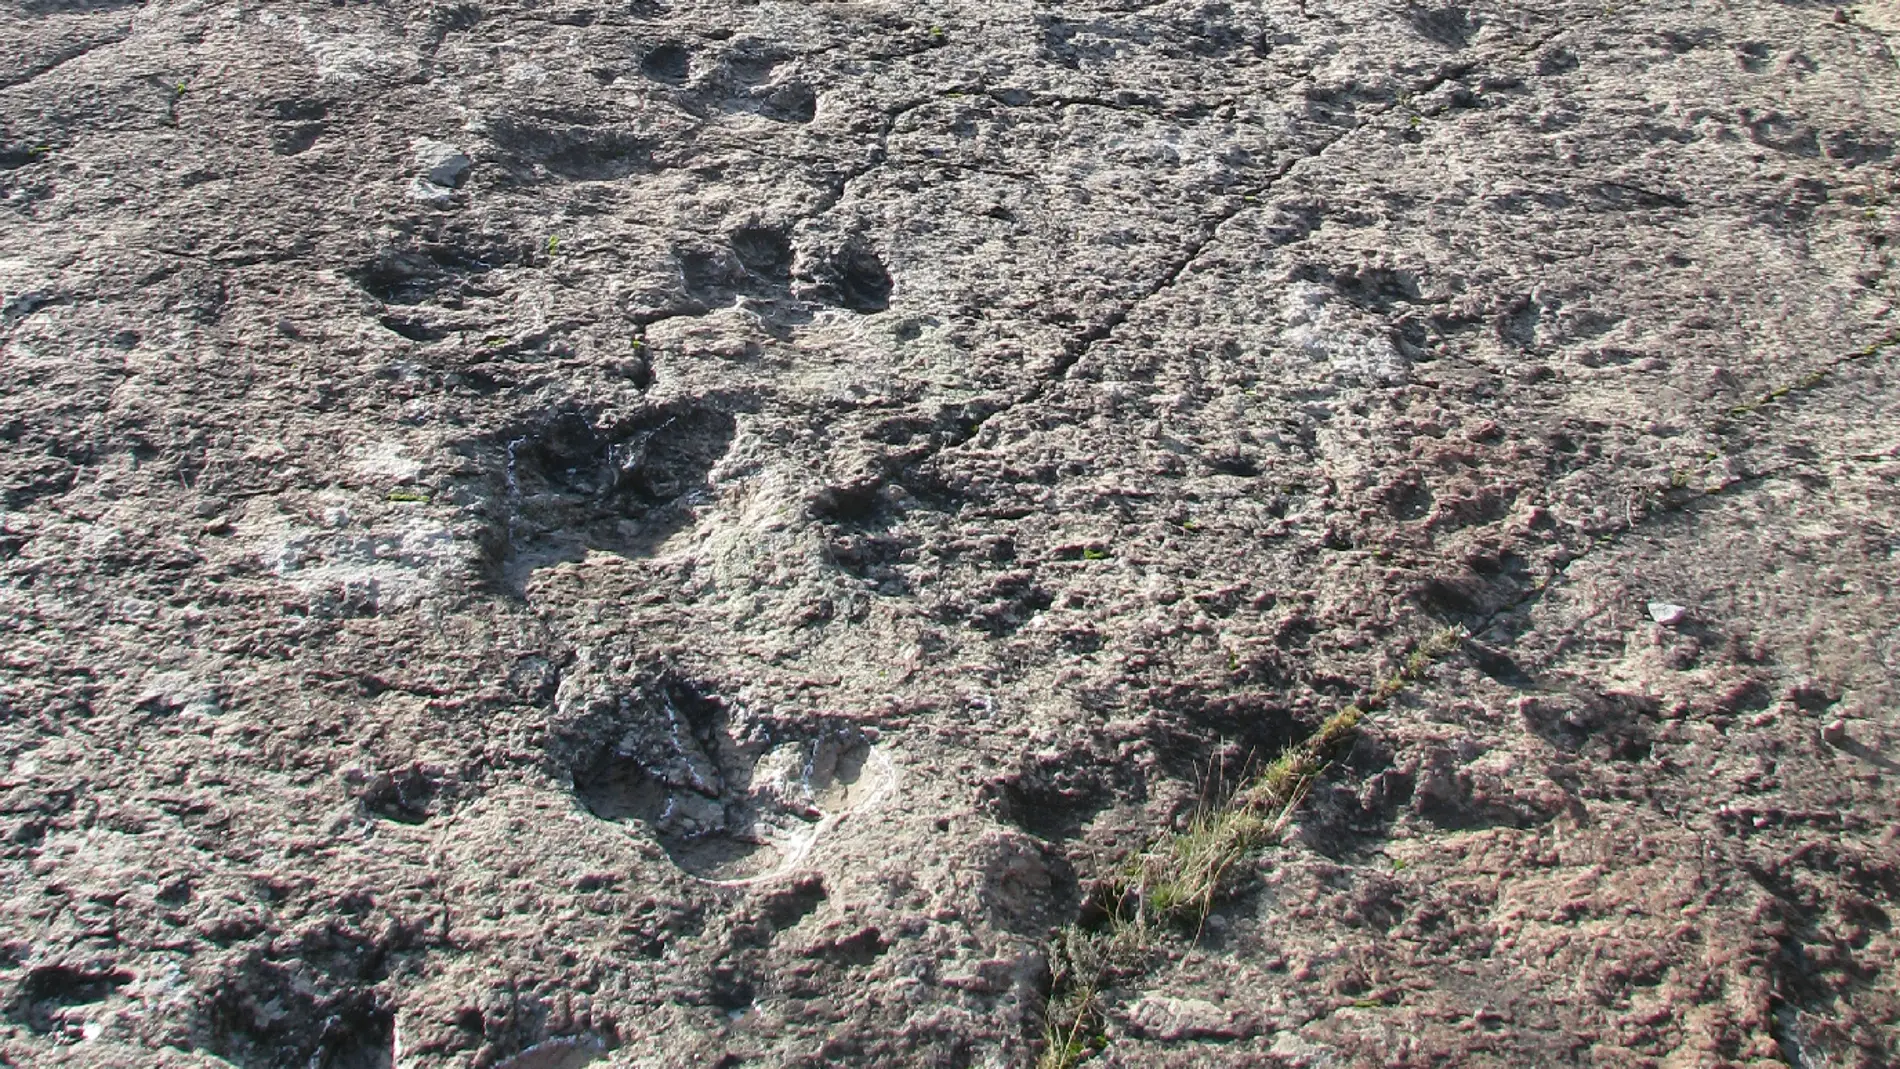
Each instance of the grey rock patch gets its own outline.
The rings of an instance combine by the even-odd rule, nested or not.
[[[452,188],[459,187],[472,168],[472,161],[466,153],[452,145],[431,139],[420,139],[413,145],[413,157],[414,169],[424,179],[438,186]]]
[[[1125,1012],[1129,1024],[1145,1037],[1166,1042],[1200,1039],[1234,1039],[1249,1033],[1246,1024],[1229,1011],[1207,1000],[1154,995],[1141,998]]]

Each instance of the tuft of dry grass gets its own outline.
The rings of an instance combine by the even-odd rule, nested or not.
[[[1429,636],[1414,649],[1397,672],[1375,685],[1363,700],[1332,715],[1309,737],[1288,749],[1219,804],[1203,808],[1182,831],[1164,835],[1130,859],[1094,891],[1089,912],[1103,918],[1092,925],[1073,924],[1058,931],[1050,948],[1052,980],[1038,1069],[1072,1069],[1105,1045],[1102,993],[1117,976],[1141,970],[1157,935],[1170,928],[1199,928],[1218,899],[1232,867],[1279,836],[1329,761],[1355,739],[1364,716],[1388,702],[1465,639],[1463,631],[1449,628]]]
[[[1043,1046],[1037,1069],[1070,1069],[1106,1045],[1100,999],[1103,989],[1116,976],[1142,969],[1152,946],[1148,934],[1137,925],[1113,917],[1102,930],[1088,930],[1074,924],[1058,931],[1051,949],[1052,993],[1044,1015]]]

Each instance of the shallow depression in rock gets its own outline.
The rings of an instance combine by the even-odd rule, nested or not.
[[[676,684],[619,703],[619,730],[585,756],[572,777],[577,798],[593,816],[650,834],[680,869],[709,880],[747,880],[788,869],[805,861],[831,823],[875,798],[890,783],[891,764],[875,745],[852,727],[825,727],[791,738],[734,730],[733,719],[722,702]]]

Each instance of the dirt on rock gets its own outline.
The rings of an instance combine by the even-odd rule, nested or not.
[[[1088,1063],[1119,1066],[1900,1066],[1900,329],[1891,261],[1900,230],[1900,5],[1811,3],[984,0],[968,2],[2,0],[0,50],[0,1065],[342,1069],[1033,1064],[1040,1054],[1052,931],[1076,920],[1094,881],[1393,672],[1424,635],[1456,626],[1468,639],[1372,717],[1273,846],[1242,864],[1203,927],[1159,936],[1151,966],[1108,987]]]

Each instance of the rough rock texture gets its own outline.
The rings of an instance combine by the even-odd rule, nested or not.
[[[1089,876],[1190,812],[1212,783],[1299,737],[1445,624],[1474,637],[1386,712],[1203,929],[1111,1001],[1103,1065],[1899,1065],[1900,699],[1900,352],[1890,269],[1900,97],[1895,4],[1315,0],[387,3],[4,0],[0,48],[0,1062],[277,1068],[1022,1064],[1035,1057],[1050,927],[1072,919]]]

